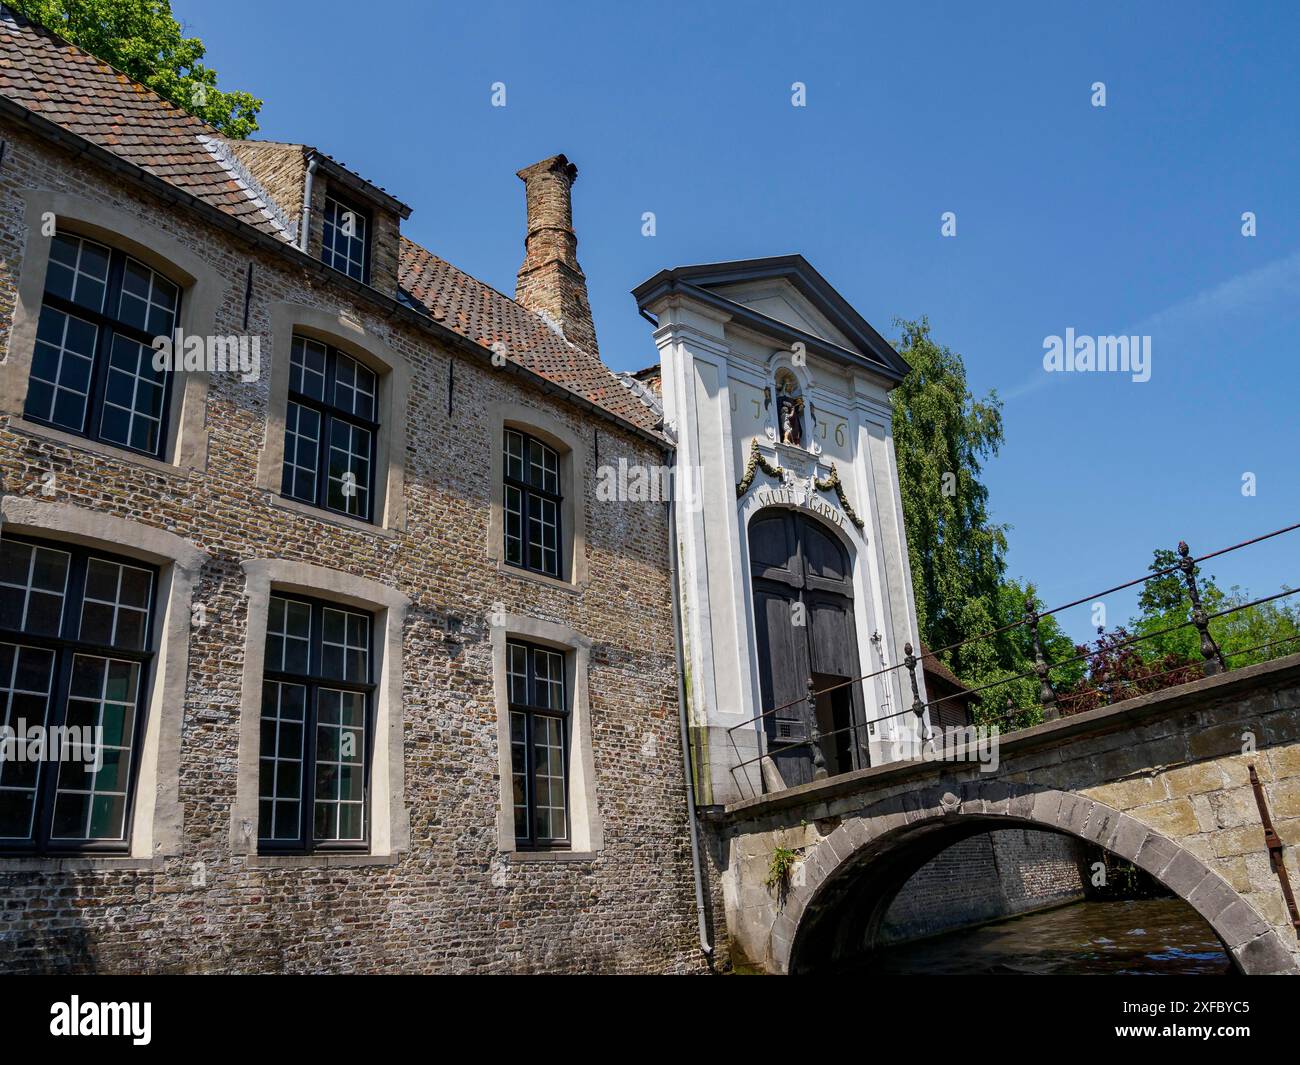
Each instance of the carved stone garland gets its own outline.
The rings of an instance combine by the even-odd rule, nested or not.
[[[742,498],[751,488],[758,469],[779,481],[785,481],[788,471],[780,466],[774,466],[761,452],[756,438],[751,443],[751,448],[743,477],[736,487],[737,498]],[[813,479],[813,486],[819,491],[827,491],[834,490],[839,503],[846,516],[860,529],[866,524],[856,513],[848,500],[836,466],[832,462],[829,477]]]

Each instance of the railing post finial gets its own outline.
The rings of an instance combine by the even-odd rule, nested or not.
[[[1040,702],[1043,708],[1044,720],[1055,720],[1059,718],[1059,711],[1057,707],[1057,697],[1051,683],[1050,674],[1050,666],[1044,655],[1039,632],[1040,617],[1036,609],[1035,600],[1031,596],[1025,600],[1025,619],[1030,629],[1034,658],[1034,669],[1040,681]]]
[[[1208,617],[1201,600],[1195,574],[1195,564],[1185,541],[1180,541],[1177,550],[1179,557],[1178,563],[1187,587],[1192,607],[1190,619],[1199,632],[1204,674],[1210,676],[1227,671],[1227,664],[1220,649],[1209,631]]]
[[[927,733],[924,719],[925,705],[920,698],[916,672],[916,667],[920,659],[915,655],[913,645],[908,641],[903,648],[905,653],[904,664],[908,670],[913,700],[910,708],[917,718],[917,733],[922,743],[926,742],[930,737]]]

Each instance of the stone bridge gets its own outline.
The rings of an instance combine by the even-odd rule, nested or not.
[[[1032,827],[1079,837],[1136,864],[1193,907],[1214,928],[1240,972],[1251,974],[1300,972],[1300,947],[1277,875],[1272,869],[1249,773],[1252,764],[1263,786],[1293,886],[1300,884],[1300,654],[1128,700],[1001,737],[996,771],[983,771],[976,760],[893,762],[738,802],[708,813],[711,858],[720,884],[730,959],[774,973],[810,972],[870,954],[888,906],[909,877],[939,852],[969,836],[1000,827]],[[776,847],[791,849],[799,856],[784,887],[765,885]]]

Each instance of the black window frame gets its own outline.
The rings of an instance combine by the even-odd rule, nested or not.
[[[113,337],[118,334],[151,350],[154,337],[148,331],[134,326],[109,313],[107,308],[120,307],[126,264],[129,260],[148,270],[176,288],[177,294],[172,337],[180,323],[185,295],[184,286],[156,268],[106,241],[67,230],[56,235],[102,247],[109,252],[109,265],[101,307],[97,310],[49,291],[49,265],[42,295],[41,312],[46,306],[96,325],[97,332],[83,423],[79,430],[28,411],[25,396],[23,416],[26,420],[105,445],[159,460],[164,458],[170,434],[174,375],[170,368],[163,371],[163,389],[157,445],[151,452],[101,435]]]
[[[131,756],[126,779],[122,839],[54,838],[52,832],[61,761],[43,761],[36,791],[32,839],[0,838],[0,855],[42,856],[130,854],[134,825],[135,803],[149,700],[155,669],[155,636],[161,593],[158,567],[136,559],[68,542],[5,532],[0,538],[70,555],[58,635],[52,636],[0,627],[0,643],[48,649],[53,652],[47,728],[66,723],[73,664],[78,655],[137,663],[139,667],[131,740]],[[82,619],[88,564],[93,559],[149,572],[151,584],[141,649],[137,650],[81,640],[79,636]]]
[[[521,428],[506,425],[500,443],[502,458],[502,557],[507,565],[562,581],[567,579],[567,560],[565,556],[563,512],[564,494],[562,450]],[[507,440],[512,433],[522,439],[522,472],[526,474],[531,467],[531,446],[537,445],[555,456],[555,477],[556,489],[553,493],[527,479],[514,478],[510,474],[510,455]],[[545,568],[544,544],[541,564],[535,565],[531,558],[531,530],[534,523],[532,501],[535,497],[553,503],[555,515],[555,547],[556,567],[554,572]],[[521,553],[519,562],[510,559],[510,515],[508,491],[512,487],[520,492]]]
[[[373,253],[373,213],[345,196],[339,195],[330,187],[325,194],[325,201],[322,209],[321,260],[328,266],[366,285],[370,284]],[[349,212],[364,222],[365,231],[361,239],[362,249],[362,258],[360,276],[353,274],[350,270],[341,268],[338,264],[339,258],[350,262],[350,256],[339,256],[334,239],[330,239],[330,229],[341,230],[339,222],[331,217],[331,204],[337,205],[341,212]]]
[[[259,707],[257,854],[304,855],[327,853],[368,853],[371,846],[372,771],[376,712],[376,612],[335,601],[272,589],[269,597],[307,605],[311,611],[308,674],[268,669],[264,663],[260,689],[263,694],[267,683],[295,684],[306,687],[303,724],[303,754],[300,780],[299,831],[296,840],[265,838],[261,836],[261,813],[262,711]],[[315,839],[316,775],[319,709],[318,695],[321,688],[364,693],[365,697],[362,800],[362,837],[357,840]],[[323,675],[323,615],[326,608],[368,617],[367,680],[358,682]]]
[[[281,465],[281,497],[323,509],[328,512],[371,524],[375,524],[378,446],[381,424],[378,420],[382,374],[351,354],[319,339],[295,331],[291,343],[315,344],[325,349],[323,399],[318,399],[293,388],[293,373],[291,368],[285,408],[285,451]],[[370,441],[368,460],[369,479],[366,485],[366,507],[364,513],[354,513],[329,505],[329,457],[333,426],[337,421],[369,431]],[[316,411],[320,421],[315,477],[315,491],[312,499],[286,491],[284,480],[289,458],[287,450],[289,441],[289,416],[291,403]],[[369,419],[346,410],[334,403],[339,358],[347,359],[373,376],[374,382],[374,419]]]
[[[571,850],[573,831],[570,796],[571,780],[571,717],[568,654],[563,650],[509,637],[506,644],[506,677],[511,746],[512,825],[516,808],[513,798],[513,787],[516,770],[515,760],[514,719],[516,714],[523,715],[525,726],[524,745],[525,755],[526,799],[528,834],[522,837],[516,829],[514,837],[516,850]],[[565,833],[563,837],[539,839],[536,832],[536,768],[535,719],[540,717],[558,721],[562,743],[563,790]],[[562,708],[558,710],[537,701],[536,655],[540,652],[555,656],[559,661]],[[524,648],[526,665],[526,701],[516,702],[510,669],[512,647]]]

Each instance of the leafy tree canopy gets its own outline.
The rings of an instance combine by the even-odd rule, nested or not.
[[[233,138],[244,138],[258,129],[256,117],[264,102],[243,91],[224,92],[216,87],[217,73],[202,63],[206,48],[198,37],[185,37],[171,10],[169,0],[5,0],[16,11],[104,61]]]
[[[892,393],[894,440],[920,635],[970,689],[993,685],[975,697],[976,720],[1013,727],[1041,720],[1040,691],[1031,632],[1022,622],[1028,599],[1038,604],[1033,585],[1006,577],[1006,527],[989,522],[987,488],[981,481],[982,467],[1003,445],[1001,406],[995,392],[977,400],[969,391],[962,357],[933,339],[928,319],[895,321],[902,334],[896,345],[913,370]],[[1039,636],[1062,713],[1072,713],[1202,676],[1199,632],[1188,623],[1192,602],[1174,550],[1155,550],[1148,579],[1140,590],[1138,615],[1086,645],[1075,645],[1052,616],[1040,618]],[[1233,668],[1300,650],[1300,601],[1280,600],[1241,609],[1210,621],[1210,631]],[[1242,589],[1221,590],[1214,578],[1193,567],[1203,606],[1210,615],[1251,601]],[[1006,628],[992,637],[974,638]]]
[[[958,641],[967,635],[973,601],[989,616],[996,613],[995,600],[1005,565],[1006,529],[988,522],[988,489],[979,481],[983,462],[997,452],[1003,441],[1001,406],[995,393],[977,401],[970,393],[961,356],[934,341],[927,318],[916,321],[896,320],[903,333],[896,346],[913,370],[891,394],[894,413],[893,428],[907,539],[920,628],[927,643],[935,649]]]

